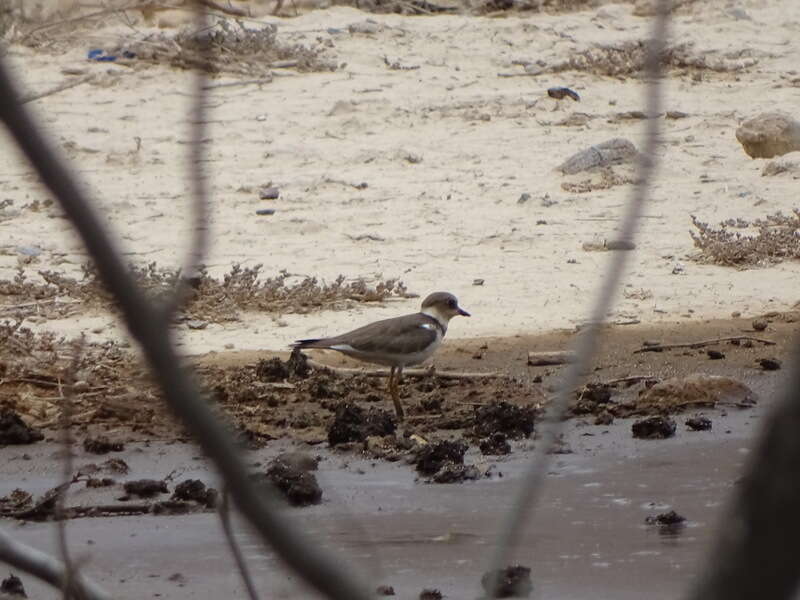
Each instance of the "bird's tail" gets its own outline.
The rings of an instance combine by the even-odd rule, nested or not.
[[[315,338],[309,339],[297,340],[289,346],[292,348],[300,349],[311,348],[323,348],[327,347],[327,340],[323,338]]]

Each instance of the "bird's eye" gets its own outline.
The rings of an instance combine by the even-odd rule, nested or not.
[[[451,308],[455,308],[456,306],[456,302],[454,299],[450,299],[448,302],[448,306]]]

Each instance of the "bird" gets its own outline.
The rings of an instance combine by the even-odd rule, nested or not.
[[[325,338],[295,340],[291,347],[297,349],[331,349],[361,361],[391,367],[388,386],[398,420],[403,421],[404,412],[399,396],[398,385],[405,367],[421,364],[433,354],[442,342],[451,319],[455,316],[472,316],[461,308],[456,297],[448,292],[433,292],[423,300],[420,312],[374,322],[343,334]]]

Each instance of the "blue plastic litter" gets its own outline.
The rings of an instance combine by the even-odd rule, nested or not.
[[[87,54],[87,59],[102,62],[113,62],[120,58],[118,55],[109,54],[103,49],[94,48],[89,50]],[[121,58],[128,59],[136,58],[135,53],[126,50],[121,53]]]

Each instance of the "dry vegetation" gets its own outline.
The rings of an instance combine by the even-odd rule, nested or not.
[[[800,210],[794,208],[790,216],[779,212],[751,222],[740,219],[724,221],[716,229],[692,216],[692,222],[697,231],[690,232],[695,246],[700,250],[693,258],[700,262],[743,268],[772,265],[788,259],[800,259]],[[751,230],[746,232],[732,231],[732,229]]]
[[[298,278],[284,271],[273,277],[261,278],[261,265],[242,267],[236,263],[221,279],[210,276],[204,268],[190,279],[192,293],[182,311],[185,318],[218,322],[238,320],[240,311],[260,311],[278,314],[303,313],[324,309],[340,310],[350,308],[354,302],[377,302],[393,297],[413,297],[401,281],[393,279],[380,279],[372,286],[361,278],[349,281],[341,275],[331,283],[322,282],[313,277]],[[78,279],[52,271],[40,270],[36,279],[30,277],[21,266],[12,280],[0,280],[0,299],[6,299],[0,309],[0,316],[13,316],[19,318],[35,315],[51,318],[61,318],[87,308],[112,308],[113,302],[92,266],[84,265],[82,278]],[[154,262],[143,266],[130,265],[131,270],[139,285],[153,297],[167,296],[173,293],[180,271],[160,268]]]

